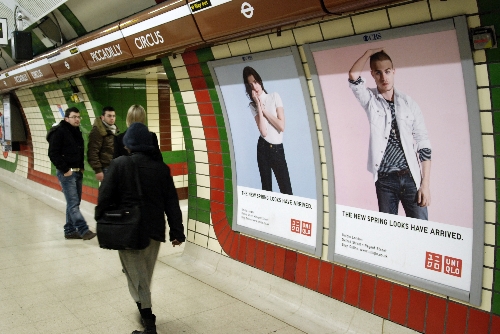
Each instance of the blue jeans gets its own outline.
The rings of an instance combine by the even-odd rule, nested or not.
[[[82,236],[89,230],[89,228],[83,216],[80,211],[80,206],[82,191],[82,186],[83,174],[79,172],[73,172],[71,176],[65,177],[61,171],[57,170],[56,174],[60,183],[67,203],[66,212],[66,223],[64,226],[64,234],[70,234],[76,231]]]
[[[377,182],[375,183],[377,196],[378,200],[379,210],[381,212],[397,215],[400,200],[407,216],[408,217],[415,218],[424,220],[428,220],[428,214],[427,207],[420,207],[417,203],[417,190],[414,180],[409,172],[403,175],[398,175],[397,171],[392,173],[386,174],[379,173]]]

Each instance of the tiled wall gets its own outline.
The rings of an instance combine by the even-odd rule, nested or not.
[[[189,193],[188,241],[192,242],[252,266],[418,331],[432,333],[500,333],[500,281],[500,248],[495,247],[495,234],[500,237],[500,228],[497,224],[496,207],[497,189],[500,196],[500,187],[496,187],[495,166],[500,172],[500,165],[495,158],[500,146],[500,135],[493,136],[500,128],[500,118],[495,111],[500,108],[500,78],[500,50],[479,51],[474,54],[478,76],[478,90],[481,102],[481,116],[484,147],[486,185],[485,258],[481,307],[475,307],[456,300],[382,277],[327,261],[328,238],[323,238],[323,258],[317,258],[235,232],[231,229],[232,215],[232,184],[227,135],[218,97],[206,63],[208,61],[290,46],[299,46],[306,76],[311,80],[301,45],[308,43],[467,14],[470,27],[494,23],[500,31],[498,5],[497,0],[458,0],[450,1],[426,0],[333,19],[329,16],[323,20],[304,22],[283,28],[279,37],[275,31],[217,45],[210,48],[185,53],[180,56],[163,59],[183,127],[187,154]],[[316,116],[320,151],[324,142],[319,117]],[[329,218],[328,205],[325,205],[325,218],[324,235],[328,234]],[[322,178],[326,185],[330,180],[325,170]],[[315,106],[315,94],[311,87],[311,100]],[[498,10],[493,14],[485,13],[492,10]],[[327,204],[327,192],[323,196]],[[327,164],[323,157],[322,164]]]
[[[328,239],[323,239],[323,258],[318,258],[234,232],[231,227],[233,206],[232,175],[227,134],[219,100],[206,63],[212,60],[297,45],[326,40],[383,29],[467,14],[470,27],[494,24],[500,30],[498,0],[425,0],[337,18],[330,17],[283,27],[280,35],[272,31],[163,59],[171,91],[166,93],[165,83],[150,83],[151,77],[140,83],[124,80],[98,80],[76,79],[71,82],[85,92],[86,102],[77,105],[84,116],[82,131],[87,135],[93,121],[104,105],[112,105],[117,109],[118,125],[123,130],[126,111],[131,104],[139,103],[147,107],[150,126],[158,132],[166,163],[171,166],[177,186],[187,186],[189,206],[188,219],[188,240],[199,245],[346,303],[421,332],[435,333],[500,333],[500,247],[496,247],[496,236],[500,237],[500,227],[498,220],[500,188],[496,180],[500,170],[500,49],[474,52],[482,123],[486,197],[485,208],[485,252],[482,306],[474,307],[455,300],[352,268],[327,261]],[[53,168],[48,162],[46,132],[58,117],[58,104],[63,108],[75,105],[70,102],[71,86],[67,81],[17,91],[28,124],[30,139],[19,154],[10,154],[6,157],[0,156],[0,167],[51,187],[58,187]],[[86,200],[95,201],[97,185],[93,174],[88,167],[84,182]],[[320,150],[325,140],[321,130],[322,126],[316,116]],[[325,236],[329,229],[329,206],[325,205]],[[305,72],[310,80],[306,59],[301,51]],[[322,178],[326,185],[330,180],[325,170]],[[167,108],[170,115],[170,124],[166,120]],[[311,88],[311,98],[314,106],[315,96]]]
[[[166,163],[170,165],[174,179],[180,198],[187,198],[187,168],[185,152],[179,142],[180,125],[174,122],[179,119],[175,108],[170,115],[175,119],[172,123],[168,117],[160,121],[159,99],[161,95],[165,104],[170,108],[170,86],[164,86],[162,95],[155,75],[144,80],[110,79],[89,80],[83,77],[16,91],[15,93],[21,105],[28,132],[28,140],[20,152],[11,152],[0,158],[0,167],[37,182],[56,189],[60,189],[55,170],[48,157],[48,144],[46,140],[47,131],[56,123],[63,119],[64,110],[73,106],[77,107],[81,112],[82,118],[81,127],[86,147],[89,132],[96,117],[100,117],[103,106],[111,105],[115,107],[117,115],[117,125],[123,132],[126,128],[125,118],[129,107],[133,104],[140,104],[144,106],[147,112],[147,121],[150,129],[156,133],[160,141],[166,139],[172,141],[171,137],[174,133],[176,137],[176,145],[162,151]],[[85,158],[85,167],[82,199],[96,204],[97,198],[97,191],[99,184]],[[83,93],[84,102],[77,103],[71,102],[72,86],[76,86]],[[168,127],[167,131],[160,131],[161,126],[167,123]],[[179,149],[173,152],[172,148]]]

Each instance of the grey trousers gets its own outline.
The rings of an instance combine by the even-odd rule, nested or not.
[[[151,281],[161,242],[151,239],[148,247],[142,250],[120,250],[118,251],[121,262],[127,278],[130,293],[135,302],[141,303],[141,308],[152,308],[151,295]]]

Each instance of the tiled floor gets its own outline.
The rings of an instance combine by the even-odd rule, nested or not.
[[[0,333],[62,333],[81,334],[94,333],[105,334],[130,333],[135,329],[140,329],[139,318],[135,304],[129,295],[126,279],[122,272],[117,252],[99,249],[96,238],[90,241],[74,240],[64,240],[63,233],[64,214],[34,198],[0,181]],[[162,244],[153,280],[153,310],[157,317],[158,333],[304,333],[294,327],[166,264],[170,258],[178,256],[182,248],[173,248],[168,244]],[[92,230],[95,225],[91,217],[87,217]]]

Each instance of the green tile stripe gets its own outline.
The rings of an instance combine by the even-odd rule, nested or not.
[[[214,81],[211,75],[207,62],[215,59],[213,54],[211,48],[203,48],[205,49],[196,50],[195,52],[198,58],[209,92],[216,121],[218,127],[219,137],[222,155],[224,175],[224,192],[225,210],[229,226],[232,226],[233,216],[233,191],[232,174],[230,154],[226,126],[222,112],[222,109],[220,105],[220,100],[216,91]]]
[[[77,34],[78,36],[82,36],[88,33],[87,32],[86,30],[78,19],[65,3],[64,5],[59,6],[58,9],[59,11],[64,17],[72,27]]]
[[[15,154],[16,158],[15,157],[15,162],[11,162],[6,160],[0,159],[0,168],[4,169],[10,172],[14,173],[17,167],[18,159],[18,154],[14,153],[15,152],[10,152],[9,155],[14,154]]]
[[[162,155],[164,163],[169,164],[173,164],[186,162],[186,151],[184,150],[181,150],[177,151],[168,151],[162,152]]]
[[[204,203],[205,199],[197,197],[197,189],[196,166],[191,131],[189,125],[183,99],[174,73],[173,68],[168,57],[166,57],[161,59],[163,66],[171,87],[172,92],[179,116],[184,137],[186,148],[184,152],[184,161],[187,161],[188,171],[188,218],[209,224],[210,220],[210,212],[203,209],[207,207],[204,205],[198,206],[198,203]],[[165,162],[168,163],[166,159],[169,159],[162,153]]]

